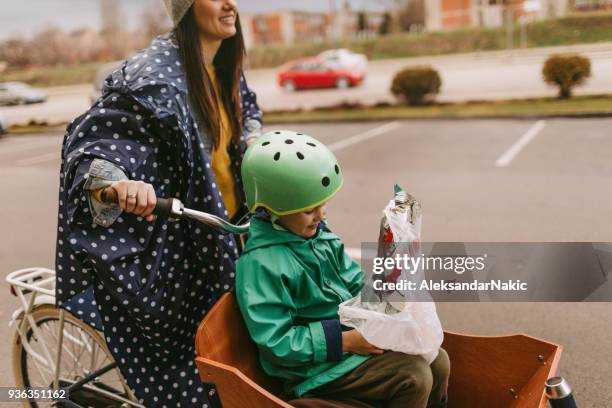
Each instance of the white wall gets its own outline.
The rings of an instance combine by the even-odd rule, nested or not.
[[[425,0],[425,31],[436,31],[442,29],[441,16],[441,7],[440,0]]]
[[[250,49],[253,45],[254,38],[252,20],[252,16],[246,14],[240,13],[240,19],[243,36],[246,49]]]
[[[281,12],[280,16],[281,20],[281,34],[284,44],[287,45],[293,44],[295,40],[295,33],[294,16],[292,12],[288,10]]]

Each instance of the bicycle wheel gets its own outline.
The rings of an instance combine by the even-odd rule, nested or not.
[[[35,331],[27,321],[24,331],[27,342],[27,348],[23,343],[17,332],[13,344],[13,369],[17,387],[30,387],[53,388],[54,374],[53,370],[59,342],[60,310],[51,305],[43,305],[35,308],[31,313],[36,327]],[[59,387],[66,387],[107,365],[114,361],[101,334],[65,310],[59,380]],[[115,397],[120,397],[130,401],[137,402],[117,367],[70,393],[70,400],[82,406],[99,408],[117,407],[122,405]],[[51,406],[51,403],[33,402],[24,402],[25,407]]]

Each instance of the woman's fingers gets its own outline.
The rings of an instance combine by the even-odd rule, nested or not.
[[[121,208],[125,210],[127,206],[127,187],[124,182],[120,181],[121,182],[114,183],[109,187],[114,190],[115,190],[117,197],[117,203],[120,207]]]
[[[147,205],[145,210],[142,215],[147,217],[147,221],[151,221],[155,218],[152,214],[152,213],[155,208],[157,200],[156,197],[155,191],[152,185],[148,184],[147,185]]]
[[[127,195],[125,211],[129,213],[134,213],[137,205],[138,190],[137,190],[136,186],[132,185],[128,185],[127,190]]]
[[[118,200],[117,203],[125,212],[147,217],[149,221],[155,218],[150,216],[156,205],[156,198],[155,191],[152,185],[139,181],[123,180],[112,184],[110,188],[116,191]]]
[[[133,213],[140,216],[144,215],[145,212],[148,206],[148,190],[146,184],[142,183],[144,184],[138,186],[138,189],[136,193],[136,202]]]

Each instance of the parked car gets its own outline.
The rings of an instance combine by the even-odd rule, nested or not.
[[[324,59],[317,57],[291,61],[283,65],[279,71],[277,77],[278,84],[287,92],[292,92],[298,89],[329,88],[335,87],[341,89],[359,85],[365,79],[365,71],[356,67],[347,68],[327,63]]]
[[[8,132],[8,123],[5,119],[3,115],[0,112],[0,137]]]
[[[332,49],[324,51],[317,56],[323,60],[330,66],[341,68],[357,68],[366,72],[367,70],[368,61],[366,55],[355,53],[347,49]]]
[[[40,103],[46,101],[47,97],[47,93],[41,90],[32,87],[26,84],[18,82],[5,82],[0,84],[0,105],[14,105],[23,104]]]

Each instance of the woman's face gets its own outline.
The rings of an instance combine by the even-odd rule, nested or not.
[[[278,223],[289,231],[301,237],[306,238],[312,237],[316,234],[319,223],[325,218],[326,210],[326,203],[309,210],[279,217]]]
[[[194,0],[194,9],[195,19],[201,34],[207,41],[221,41],[236,35],[236,20],[238,11],[236,0]]]

